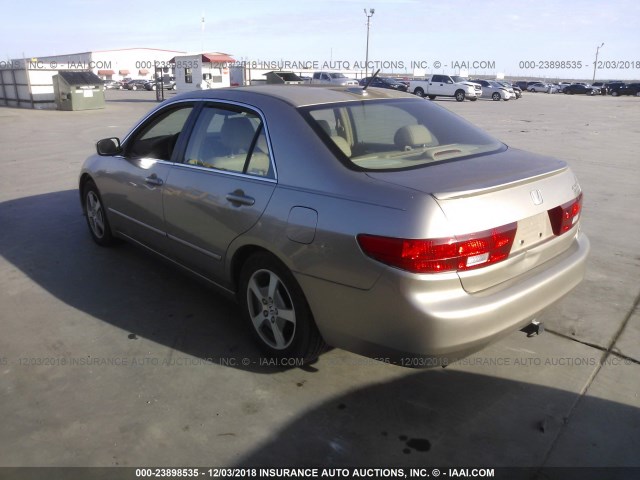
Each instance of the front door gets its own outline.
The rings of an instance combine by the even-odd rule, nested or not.
[[[136,129],[123,146],[123,155],[112,160],[117,163],[118,174],[106,176],[104,181],[112,184],[103,186],[103,191],[111,193],[105,195],[104,201],[108,208],[113,227],[116,231],[150,247],[162,249],[165,238],[162,197],[164,186],[173,162],[174,149],[194,108],[193,103],[185,103],[163,110],[154,115]]]

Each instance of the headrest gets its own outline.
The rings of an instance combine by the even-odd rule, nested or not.
[[[230,117],[225,120],[221,130],[221,139],[224,145],[236,152],[248,149],[251,144],[255,132],[253,125],[249,119],[245,117]]]
[[[317,120],[317,124],[328,134],[326,135],[331,135],[331,130],[329,122],[326,120]]]
[[[412,147],[418,147],[431,144],[433,139],[428,129],[422,125],[414,124],[416,125],[407,125],[399,128],[394,137],[394,144],[401,149],[405,149],[407,146]]]

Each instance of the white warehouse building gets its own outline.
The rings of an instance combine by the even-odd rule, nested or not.
[[[124,49],[105,50],[4,61],[0,61],[0,105],[44,109],[56,109],[52,77],[61,70],[88,71],[95,73],[103,80],[146,79],[153,79],[156,65],[162,69],[164,74],[173,74],[171,62],[174,57],[186,53],[181,51],[146,48],[128,48]]]

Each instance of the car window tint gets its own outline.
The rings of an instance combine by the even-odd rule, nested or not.
[[[396,131],[388,127],[389,123],[402,126],[406,125],[417,124],[417,119],[405,111],[399,108],[373,104],[369,105],[365,104],[363,108],[351,109],[354,123],[358,126],[357,133],[357,141],[363,143],[394,145],[394,138]]]
[[[208,106],[203,109],[196,123],[185,153],[185,163],[203,167],[265,177],[273,178],[269,149],[261,118],[256,113],[237,108],[225,108],[217,106]]]
[[[439,110],[427,102],[404,99],[379,101],[349,102],[341,104],[306,107],[301,109],[307,120],[316,125],[315,131],[331,146],[338,158],[350,166],[366,170],[403,169],[414,168],[431,163],[466,158],[505,149],[504,145],[454,114]]]
[[[176,142],[194,106],[188,105],[167,111],[155,117],[139,131],[131,141],[126,151],[127,156],[139,158],[149,158],[169,161],[171,159]]]
[[[272,178],[271,164],[270,159],[267,138],[261,125],[259,128],[259,133],[254,147],[251,152],[247,165],[246,172],[248,174]]]

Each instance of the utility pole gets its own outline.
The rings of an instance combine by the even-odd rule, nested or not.
[[[366,9],[365,7],[364,12],[367,18],[367,31],[366,48],[365,71],[365,79],[368,75],[368,69],[369,41],[370,19],[373,15],[375,13],[375,9],[371,8],[368,14]]]
[[[604,46],[604,42],[599,46],[597,48],[595,58],[594,66],[594,70],[593,74],[592,85],[595,81],[597,65],[599,50],[601,48]]]
[[[205,25],[205,21],[204,12],[202,12],[201,21],[201,53],[204,53],[204,37]]]

